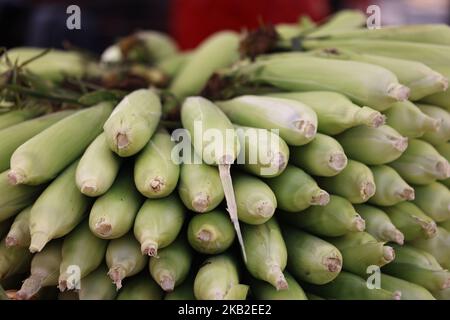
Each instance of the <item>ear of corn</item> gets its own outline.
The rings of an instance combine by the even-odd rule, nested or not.
[[[111,112],[112,108],[112,104],[108,102],[104,102],[92,107],[78,112],[58,122],[35,136],[20,146],[13,154],[11,158],[11,169],[8,175],[9,180],[13,184],[26,184],[35,185],[44,183],[52,179],[67,166],[79,157],[88,145],[100,134],[102,125]]]
[[[117,296],[117,300],[161,300],[163,296],[163,293],[159,286],[158,286],[148,274],[141,273],[128,280]]]
[[[216,102],[225,114],[230,118],[232,122],[240,125],[267,129],[268,130],[277,129],[281,138],[289,145],[304,145],[311,141],[315,136],[317,129],[317,117],[314,111],[306,105],[300,102],[292,100],[265,96],[256,96],[248,95],[238,97],[231,100]]]
[[[315,29],[310,33],[308,33],[308,37],[314,37],[328,36],[336,32],[340,33],[359,28],[366,23],[366,15],[362,11],[358,10],[352,10],[348,9],[346,10],[342,10],[334,15],[326,22]]]
[[[433,255],[441,266],[446,269],[450,269],[450,232],[445,229],[441,227],[438,227],[436,237],[429,239],[417,239],[409,243],[415,247],[425,251]]]
[[[330,243],[302,231],[285,226],[283,226],[283,235],[289,255],[288,256],[288,270],[293,276],[299,280],[309,283],[321,285],[331,282],[337,277],[341,270],[342,266],[342,256],[338,249]]]
[[[183,236],[176,240],[170,245],[159,252],[158,257],[151,257],[149,267],[150,273],[154,279],[165,292],[172,292],[174,288],[183,282],[187,277],[191,267],[192,261],[192,252]]]
[[[164,33],[156,31],[150,30],[144,30],[136,33],[136,37],[141,41],[142,41],[145,46],[152,62],[158,62],[167,57],[172,56],[177,53],[177,46],[175,42],[171,37]]]
[[[401,292],[401,300],[437,300],[433,296],[428,290],[423,287],[418,285],[411,282],[406,281],[399,278],[393,277],[385,274],[381,274],[381,277],[380,281],[383,289],[393,292],[397,291]]]
[[[395,205],[397,203],[409,200],[414,200],[415,196],[415,190],[405,182],[395,170],[388,166],[384,165],[374,166],[370,167],[373,174],[376,187],[376,192],[368,201],[368,202],[376,205],[385,206]]]
[[[400,134],[409,138],[415,138],[420,137],[429,132],[436,132],[440,125],[438,120],[429,116],[414,104],[408,101],[394,103],[391,108],[384,113],[387,117],[387,124],[400,133]]]
[[[404,236],[402,232],[395,227],[386,213],[380,209],[372,206],[366,205],[356,205],[355,208],[364,220],[365,222],[366,230],[365,231],[372,235],[376,239],[381,242],[395,242],[403,246],[404,240]]]
[[[110,241],[108,245],[105,258],[109,270],[107,273],[115,285],[118,291],[122,286],[122,280],[135,275],[144,269],[148,262],[148,257],[141,254],[139,242],[134,237],[131,233],[130,233],[120,238]]]
[[[373,196],[376,191],[376,187],[373,175],[370,169],[365,165],[359,162],[353,160],[349,160],[346,168],[337,175],[333,177],[322,177],[318,179],[319,185],[329,192],[347,198],[352,203],[361,203],[365,202]]]
[[[117,294],[116,288],[113,283],[111,283],[110,279],[107,274],[107,268],[103,263],[102,265],[85,277],[81,279],[79,294],[79,300],[114,300]]]
[[[243,225],[243,233],[244,243],[248,249],[246,266],[251,275],[257,279],[265,281],[273,286],[277,290],[289,290],[288,283],[283,273],[287,263],[287,250],[278,224],[274,217],[265,223],[257,226],[247,225]]]
[[[60,120],[74,113],[72,111],[62,111],[41,117],[23,122],[0,130],[0,148],[2,151],[0,155],[0,173],[8,169],[10,165],[10,160],[11,156],[18,147],[32,137]]]
[[[20,290],[16,293],[16,297],[21,300],[29,300],[43,288],[49,286],[55,286],[58,284],[59,268],[62,258],[61,253],[62,241],[52,241],[44,250],[33,256],[31,263],[31,274],[23,283]]]
[[[328,299],[351,300],[400,300],[401,295],[400,292],[393,292],[383,289],[378,289],[374,290],[368,288],[366,279],[360,277],[348,272],[342,271],[336,278],[335,280],[323,285],[304,285],[305,289]]]
[[[134,227],[134,235],[141,245],[141,250],[142,254],[150,256],[157,256],[158,250],[167,246],[177,238],[185,219],[184,208],[176,196],[172,195],[165,198],[152,200],[152,199],[146,200],[136,216]]]
[[[437,121],[438,121],[439,125],[435,131],[426,132],[422,138],[424,140],[434,145],[443,144],[450,140],[450,113],[444,109],[434,106],[429,105],[419,104],[420,109],[426,114]]]
[[[195,215],[189,222],[187,233],[190,245],[198,252],[206,254],[216,254],[221,253],[228,249],[232,244],[235,238],[235,233],[233,229],[233,225],[227,217],[226,213],[220,210],[214,210],[208,213]]]
[[[194,295],[197,300],[243,300],[246,298],[248,290],[248,286],[240,284],[237,265],[234,259],[228,254],[223,254],[208,258],[200,268],[195,278],[194,285]]]
[[[192,278],[190,277],[184,281],[171,292],[166,293],[164,300],[195,300],[194,292],[193,291],[194,283]]]
[[[268,283],[266,282],[254,279],[251,280],[251,291],[255,298],[259,300],[308,300],[307,296],[301,287],[297,282],[290,274],[285,271],[284,274],[287,284],[287,289],[283,290],[278,290]]]
[[[349,158],[360,161],[369,165],[378,165],[392,162],[401,156],[408,146],[408,139],[404,137],[391,127],[386,125],[384,125],[378,128],[371,128],[363,126],[356,127],[348,130],[336,137],[338,141],[344,149],[345,153]]]
[[[78,162],[74,162],[57,177],[45,190],[36,201],[31,209],[29,222],[30,226],[31,242],[29,248],[31,252],[40,252],[50,240],[61,237],[67,234],[79,224],[91,202],[89,198],[80,193],[75,183],[75,173]],[[63,193],[64,197],[60,197]]]
[[[414,203],[430,216],[434,220],[437,222],[442,222],[450,219],[450,193],[449,189],[440,183],[435,182],[428,185],[415,186],[416,192],[416,197]]]
[[[342,255],[344,263],[343,264],[343,269],[363,277],[367,275],[367,271],[370,266],[377,266],[381,267],[390,263],[395,259],[395,253],[393,248],[389,246],[385,246],[383,242],[379,242],[367,232],[358,232],[356,233],[349,233],[341,237],[329,239],[330,243],[334,244],[338,248]]]
[[[301,212],[295,213],[284,213],[280,212],[282,220],[289,224],[293,225],[313,234],[320,236],[328,236],[333,237],[345,235],[349,232],[357,232],[365,230],[365,222],[355,210],[350,202],[344,198],[334,195],[330,195],[330,202],[325,206],[312,206]]]
[[[133,226],[136,215],[140,208],[143,202],[143,198],[136,189],[130,168],[124,168],[110,189],[103,195],[97,199],[91,209],[89,216],[89,225],[91,230],[97,237],[105,239],[113,239],[118,238],[126,234]]]
[[[30,230],[30,218],[31,206],[21,211],[15,218],[13,223],[10,228],[8,233],[5,239],[6,244],[8,247],[15,246],[25,247],[29,247],[31,239]]]
[[[442,290],[450,287],[450,272],[443,269],[432,255],[422,250],[409,246],[401,246],[395,245],[396,255],[396,259],[391,263],[387,265],[383,268],[383,272],[402,279],[416,284],[422,286],[432,292]]]
[[[177,53],[177,54],[166,57],[165,57],[157,62],[156,65],[158,69],[164,72],[164,74],[172,78],[173,78],[179,73],[189,60],[190,58],[193,54],[193,52],[183,52],[181,53]]]
[[[255,63],[243,66],[235,72],[235,76],[241,77],[251,83],[260,84],[268,84],[287,91],[321,91],[325,90],[342,93],[359,105],[368,106],[380,111],[388,109],[392,103],[405,100],[409,97],[409,89],[399,83],[397,78],[391,71],[375,65],[359,62],[318,58],[296,53],[274,54],[259,59]],[[335,77],[329,77],[330,72]]]
[[[112,185],[119,171],[122,160],[112,152],[106,142],[105,134],[103,132],[91,143],[82,156],[78,165],[76,173],[76,182],[79,189],[85,195],[93,197],[100,196],[107,192]]]
[[[448,142],[446,143],[445,143],[435,146],[436,150],[448,161],[450,161],[450,143]],[[446,178],[448,179],[442,180],[440,182],[448,187],[450,186],[450,178]]]
[[[237,162],[243,170],[258,176],[270,178],[281,174],[285,169],[288,163],[289,157],[289,149],[285,141],[280,136],[269,130],[256,128],[239,126],[235,125],[236,130],[241,148],[240,153],[238,156]]]
[[[401,175],[403,179],[409,183],[421,185],[425,184],[429,184],[436,180],[443,180],[450,177],[450,166],[448,161],[439,154],[433,146],[426,142],[415,139],[411,139],[405,152],[397,159],[393,162],[389,164],[392,167]]]
[[[139,152],[148,142],[158,126],[162,111],[159,98],[153,91],[146,89],[141,89],[133,92],[126,96],[116,107],[111,115],[106,121],[103,126],[106,140],[110,148],[121,157],[129,157]]]
[[[0,244],[0,280],[8,278],[8,277],[19,273],[23,273],[29,270],[29,264],[31,260],[32,256],[30,252],[26,248],[20,247],[6,247],[5,239],[1,239]]]
[[[275,194],[279,208],[289,212],[297,212],[305,209],[313,205],[325,206],[329,201],[329,194],[318,186],[314,179],[302,170],[292,165],[288,165],[285,171],[279,176],[265,180]]]
[[[437,227],[435,221],[433,220],[414,204],[409,202],[402,202],[392,206],[382,208],[388,215],[395,227],[402,232],[406,241],[413,240],[417,238],[421,238],[428,239],[436,236]]]
[[[352,127],[363,125],[371,127],[378,127],[385,123],[385,118],[380,112],[368,107],[360,107],[351,102],[347,97],[339,93],[327,91],[314,91],[310,92],[273,93],[269,96],[295,100],[305,104],[311,108],[317,114],[318,122],[318,131],[325,134],[332,135],[338,134]]]
[[[0,114],[0,130],[6,129],[36,117],[44,113],[45,109],[41,107],[31,106],[33,107],[29,107],[22,109],[9,111],[3,114]]]
[[[421,102],[432,105],[435,105],[446,110],[446,111],[450,111],[450,90],[447,89],[446,91],[437,93],[424,97],[421,101]],[[449,79],[450,79],[450,68],[448,67],[448,63],[443,65],[439,65],[433,66],[434,69],[438,71],[442,74]]]
[[[347,166],[347,158],[341,145],[332,137],[321,134],[317,134],[313,141],[304,146],[291,148],[291,162],[307,171],[309,174],[328,177],[337,175],[339,173]]]

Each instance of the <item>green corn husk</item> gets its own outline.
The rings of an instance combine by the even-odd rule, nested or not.
[[[416,197],[414,203],[425,212],[427,213],[427,215],[437,222],[442,222],[450,219],[450,192],[447,187],[440,183],[435,182],[428,185],[415,186],[416,192]]]
[[[450,140],[450,113],[443,109],[432,105],[418,104],[419,107],[424,113],[433,118],[440,123],[440,124],[437,130],[433,132],[429,132],[425,133],[422,139],[434,145],[438,145],[443,144]]]
[[[9,298],[1,285],[0,286],[0,300],[9,300]]]
[[[100,134],[103,123],[111,112],[113,105],[108,102],[104,102],[92,107],[78,112],[61,120],[55,124],[38,134],[23,144],[14,152],[11,158],[11,169],[7,176],[12,184],[24,184],[35,185],[44,183],[52,179],[67,166],[79,157],[90,143]]]
[[[235,238],[235,234],[232,223],[228,218],[226,213],[220,210],[214,210],[208,213],[195,215],[189,222],[187,234],[190,245],[197,251],[206,254],[218,254],[223,252],[231,246]]]
[[[344,198],[334,195],[330,195],[330,202],[325,206],[313,206],[301,212],[295,213],[286,213],[280,212],[282,220],[289,224],[300,228],[306,231],[319,236],[327,236],[332,237],[341,236],[351,232],[355,232],[364,231],[365,227],[365,222],[355,210],[350,202]]]
[[[126,281],[123,288],[122,288],[117,297],[117,300],[161,300],[163,297],[163,293],[159,286],[153,280],[147,273],[141,273]]]
[[[176,144],[171,139],[170,133],[163,129],[159,129],[137,157],[135,162],[134,173],[134,180],[137,188],[142,194],[148,198],[160,198],[170,195],[175,188],[178,182],[180,171],[179,165],[172,161],[171,157],[171,153]]]
[[[188,52],[184,52],[169,56],[162,59],[156,63],[157,68],[163,72],[163,73],[171,78],[173,78],[178,75],[178,74],[186,64],[189,60],[193,54],[193,52],[189,51]]]
[[[203,264],[198,271],[194,281],[194,295],[197,300],[245,300],[246,298],[249,287],[239,283],[238,267],[234,258],[228,254],[223,254],[208,258]]]
[[[372,206],[366,205],[356,205],[355,208],[364,220],[365,222],[366,230],[365,231],[372,235],[376,239],[380,242],[395,242],[403,246],[404,240],[404,236],[402,232],[396,228],[386,213],[380,209]]]
[[[269,178],[277,176],[284,171],[288,163],[290,154],[288,145],[286,143],[280,136],[269,130],[235,125],[236,131],[238,136],[241,149],[237,159],[237,164],[244,170],[257,176]]]
[[[78,165],[76,173],[76,183],[80,191],[87,196],[95,197],[103,195],[109,190],[117,176],[122,162],[121,158],[112,152],[106,142],[105,134],[102,133],[91,143],[82,156]]]
[[[360,53],[364,53],[401,59],[417,61],[422,63],[436,70],[433,66],[448,66],[450,62],[450,49],[448,46],[432,44],[408,42],[409,41],[395,41],[364,39],[344,39],[340,40],[307,40],[302,43],[303,47],[307,49],[331,48],[341,50],[348,50]]]
[[[445,229],[441,227],[438,227],[436,237],[429,239],[417,239],[409,243],[411,245],[415,247],[425,251],[433,255],[441,266],[446,269],[450,269],[450,232]]]
[[[55,286],[58,284],[59,269],[62,258],[61,252],[62,246],[62,241],[57,240],[50,243],[40,252],[33,256],[31,263],[31,274],[23,283],[20,290],[16,294],[16,298],[20,300],[28,300],[32,298],[44,287]]]
[[[367,232],[359,232],[357,233],[349,233],[341,237],[335,238],[330,238],[329,241],[338,248],[342,255],[344,263],[343,264],[343,269],[363,277],[367,275],[367,271],[370,266],[377,266],[381,267],[392,262],[395,257],[395,252],[392,247],[384,245],[384,243],[377,240]]]
[[[8,169],[10,165],[10,159],[15,150],[21,145],[34,136],[64,118],[74,113],[74,111],[61,111],[17,124],[0,130],[0,148],[2,151],[0,155],[0,173]]]
[[[415,190],[405,182],[397,172],[389,166],[383,165],[369,167],[373,174],[376,187],[376,192],[368,201],[369,203],[381,206],[391,206],[403,201],[415,200]]]
[[[340,93],[325,91],[314,91],[311,92],[272,93],[270,96],[281,98],[290,99],[303,103],[310,107],[317,114],[318,122],[318,131],[324,134],[333,135],[341,133],[350,128],[362,125],[377,128],[385,123],[385,118],[380,112],[368,107],[360,107],[353,103],[346,97]]]
[[[191,164],[185,163],[181,164],[178,191],[179,195],[184,205],[190,210],[201,213],[208,212],[216,208],[224,199],[224,193],[220,178],[219,173],[214,167],[206,165],[199,160],[198,162],[190,163]],[[196,156],[197,159],[200,159]]]
[[[173,93],[180,101],[185,97],[199,94],[213,73],[222,68],[229,66],[239,58],[238,45],[239,47],[239,37],[237,33],[231,32],[219,32],[206,39],[192,54],[189,59],[176,76],[170,86],[169,91]]]
[[[262,224],[269,220],[273,215],[277,206],[277,200],[274,193],[266,183],[259,179],[250,175],[233,173],[233,184],[235,192],[238,216],[240,221],[254,225]]]
[[[408,101],[404,101],[402,102],[398,102],[392,105],[391,108],[384,113],[387,118],[387,124],[402,135],[411,138],[415,138],[420,137],[429,132],[436,132],[440,126],[439,121],[429,116],[414,104]]]
[[[399,173],[406,182],[420,185],[429,184],[437,180],[443,180],[450,177],[450,166],[448,161],[438,153],[434,147],[428,143],[417,139],[410,139],[407,150],[396,160],[388,165],[392,167]]]
[[[292,165],[288,165],[285,171],[277,177],[265,180],[272,190],[277,198],[278,207],[283,210],[290,212],[297,212],[305,209],[311,206],[324,206],[328,204],[329,200],[329,194],[318,186],[314,179],[302,170]]]
[[[432,292],[433,296],[438,300],[450,300],[450,288],[448,288],[446,289]]]
[[[72,51],[67,51],[52,49],[51,50],[37,59],[27,64],[24,68],[28,71],[37,75],[45,80],[49,80],[55,82],[60,82],[68,76],[75,78],[80,78],[85,74],[86,68],[86,61],[79,53]],[[7,56],[11,62],[21,64],[45,52],[46,49],[30,47],[17,47],[7,51]],[[7,66],[3,55],[0,59],[0,72],[4,72]]]
[[[111,115],[106,121],[103,126],[105,134],[106,141],[112,151],[122,157],[128,157],[134,155],[144,148],[157,128],[161,116],[162,110],[160,99],[153,91],[146,89],[139,89],[126,96],[116,107]]]
[[[184,236],[181,236],[170,245],[159,252],[158,257],[150,257],[149,270],[153,278],[165,292],[169,292],[173,291],[175,287],[181,284],[186,278],[190,270],[193,258],[191,250],[188,245]]]
[[[74,229],[82,219],[92,200],[80,193],[75,183],[75,173],[78,162],[75,162],[64,171],[50,184],[36,201],[33,206],[30,213],[30,228],[31,242],[29,248],[31,252],[38,252],[42,250],[46,244],[52,239],[63,237]]]
[[[286,91],[321,91],[325,90],[342,93],[359,105],[368,106],[379,111],[387,110],[392,103],[405,100],[409,97],[409,89],[399,83],[397,77],[390,71],[382,67],[366,63],[313,57],[295,53],[289,53],[273,54],[261,57],[255,63],[244,64],[239,68],[231,72],[231,77],[241,78],[251,84],[268,84]],[[330,74],[335,75],[330,78]]]
[[[26,272],[29,270],[29,264],[31,260],[32,256],[30,252],[26,248],[18,247],[6,247],[5,239],[1,239],[0,244],[0,280],[3,280],[13,275]]]
[[[243,233],[244,243],[248,250],[246,266],[251,275],[257,279],[262,280],[270,284],[277,290],[289,290],[288,283],[283,273],[287,263],[287,251],[285,243],[282,236],[280,228],[274,217],[265,223],[257,226],[251,225],[243,225]]]
[[[448,161],[450,161],[450,143],[449,142],[435,146],[436,150]],[[450,178],[443,180],[440,181],[441,183],[445,185],[449,188],[450,186]]]
[[[448,86],[448,79],[443,75],[430,68],[424,64],[416,61],[366,54],[359,54],[354,52],[343,50],[335,50],[326,49],[309,52],[308,54],[315,56],[336,59],[356,61],[377,65],[385,68],[393,72],[397,77],[400,83],[406,86],[410,89],[410,95],[409,100],[416,101],[429,95],[447,90]]]
[[[12,126],[20,124],[26,121],[41,115],[45,112],[45,108],[31,106],[33,107],[29,107],[22,109],[9,111],[3,114],[0,114],[0,130],[3,130],[7,128],[11,128]]]
[[[12,185],[8,183],[8,171],[3,171],[5,172],[0,173],[0,222],[6,221],[9,218],[13,216],[21,210],[30,205],[31,205],[45,187],[45,185],[36,186],[18,185]]]
[[[136,188],[133,179],[132,174],[130,169],[126,168],[120,172],[118,177],[110,189],[102,196],[96,200],[90,212],[89,219],[89,225],[91,230],[97,237],[105,239],[116,239],[126,234],[132,228],[136,216],[143,202],[143,198]]]
[[[158,250],[168,246],[176,239],[184,222],[185,216],[184,209],[178,198],[173,195],[166,197],[167,198],[146,200],[137,215],[134,225],[134,235],[141,245],[141,253],[150,256],[158,256]]]
[[[402,232],[404,236],[404,240],[409,241],[419,238],[428,239],[432,238],[436,236],[437,228],[435,221],[425,214],[422,210],[412,203],[408,202],[403,202],[389,207],[384,207],[383,211],[387,213],[395,227]]]
[[[255,298],[259,300],[308,300],[307,296],[301,287],[293,277],[288,273],[284,271],[284,275],[288,287],[284,290],[278,290],[268,283],[266,282],[254,279],[251,280],[251,291]]]
[[[327,299],[346,300],[400,300],[401,296],[401,292],[393,292],[383,289],[376,289],[378,288],[369,289],[366,279],[360,277],[348,272],[342,271],[334,280],[324,285],[317,285],[305,284],[304,288],[311,292]]]
[[[342,256],[338,249],[328,242],[306,233],[284,225],[282,230],[288,253],[288,270],[296,279],[310,283],[323,285],[333,280],[341,272],[342,262]]]
[[[422,99],[421,102],[424,103],[431,105],[434,105],[446,110],[446,111],[450,111],[450,90],[447,89],[446,91],[427,96]],[[438,71],[446,77],[450,79],[450,68],[446,65],[437,65],[432,67]]]
[[[291,163],[302,168],[310,174],[320,176],[330,177],[339,174],[346,166],[348,161],[343,149],[337,140],[329,136],[318,133],[313,141],[304,146],[291,148]]]
[[[346,168],[337,175],[333,177],[322,177],[318,179],[319,185],[329,192],[347,198],[352,203],[356,204],[365,202],[373,196],[376,191],[376,187],[373,175],[370,169],[365,165],[359,162],[353,160],[349,160]]]
[[[269,130],[278,129],[280,137],[289,145],[302,145],[306,144],[314,139],[317,129],[317,116],[311,108],[300,102],[288,99],[261,96],[245,95],[230,100],[217,102],[217,104],[225,114],[229,117],[232,122],[240,125],[266,129]]]
[[[75,229],[69,235],[65,237],[62,248],[62,260],[59,269],[60,273],[58,281],[58,288],[62,291],[75,289],[78,285],[77,281],[85,277],[99,267],[103,260],[105,255],[108,242],[93,235],[89,228],[88,221],[84,221]],[[78,269],[75,274],[79,272],[80,279],[73,279],[75,269],[73,268],[74,266]]]
[[[164,300],[195,300],[194,291],[193,293],[194,284],[194,280],[190,277],[184,281],[171,292],[166,293]]]
[[[346,155],[350,158],[364,163],[368,165],[379,165],[388,163],[398,159],[407,148],[408,146],[408,139],[400,134],[394,129],[386,125],[384,125],[378,128],[372,128],[364,126],[355,127],[348,130],[336,137],[338,141],[344,149]]]
[[[437,300],[433,296],[428,290],[423,287],[413,283],[394,277],[385,274],[381,274],[381,278],[380,280],[382,288],[389,291],[394,292],[401,292],[401,300]]]
[[[346,10],[342,10],[331,16],[328,21],[316,28],[306,36],[314,38],[318,37],[327,36],[331,34],[343,32],[350,32],[355,29],[357,30],[365,24],[367,19],[365,14],[359,10],[352,10],[348,9]]]
[[[167,57],[170,57],[176,54],[178,50],[176,42],[168,35],[164,33],[152,30],[143,30],[145,31],[140,31],[135,34],[138,40],[142,41],[146,49],[146,52],[149,56],[149,60],[156,63],[162,60]]]
[[[148,261],[148,257],[141,254],[139,242],[135,238],[131,232],[122,237],[109,242],[105,256],[107,265],[109,268],[108,274],[118,290],[122,287],[122,280],[128,277],[135,275],[144,269]]]
[[[314,294],[308,292],[307,291],[306,296],[308,299],[309,300],[325,300],[325,299]]]
[[[80,285],[79,296],[79,300],[114,300],[117,294],[116,288],[113,283],[111,283],[110,279],[107,274],[108,270],[104,264],[102,265],[85,277],[81,279]]]
[[[22,247],[29,247],[31,241],[30,228],[30,218],[31,206],[21,211],[15,218],[13,223],[10,228],[8,234],[6,235],[5,242],[7,247],[17,246]]]
[[[450,287],[450,272],[442,268],[433,256],[425,251],[406,245],[402,246],[394,245],[396,253],[396,259],[389,264],[383,267],[382,271],[388,274],[422,286],[431,292],[445,289]]]
[[[439,226],[445,229],[449,232],[450,232],[450,219],[448,220],[443,222],[439,224]]]

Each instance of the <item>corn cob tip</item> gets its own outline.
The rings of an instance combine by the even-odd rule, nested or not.
[[[342,261],[340,258],[336,257],[327,257],[324,262],[324,264],[326,268],[329,272],[334,272],[332,273],[340,272],[340,271],[342,267]]]
[[[361,232],[365,230],[366,226],[365,220],[360,216],[358,214],[353,221],[353,227],[355,231]]]
[[[308,121],[302,120],[298,120],[293,123],[295,128],[304,133],[304,136],[309,139],[310,138],[314,137],[316,135],[317,129],[316,125]]]
[[[400,199],[408,201],[414,200],[415,198],[415,193],[414,189],[410,187],[406,187],[401,191],[397,193],[397,195]]]
[[[195,211],[202,213],[206,212],[210,204],[210,196],[202,192],[200,193],[198,193],[193,199],[191,204]]]
[[[264,218],[271,217],[273,214],[275,210],[274,206],[272,206],[272,204],[265,200],[260,200],[252,204],[252,208],[249,211],[253,214]]]
[[[395,252],[393,248],[389,246],[383,246],[383,263],[386,264],[394,260],[395,258]]]
[[[341,171],[346,167],[348,160],[345,154],[341,152],[336,152],[332,154],[331,154],[328,164],[330,168],[336,171]]]
[[[7,178],[8,176],[8,182],[12,185],[17,185],[22,184],[26,181],[26,177],[24,173],[19,170],[13,169],[11,169],[8,173]]]
[[[397,138],[393,139],[393,147],[400,152],[404,152],[407,149],[408,145],[408,138],[406,137],[400,137],[402,138]]]
[[[400,292],[402,291],[396,291],[394,292],[393,293],[393,300],[401,300],[402,293]]]
[[[111,279],[116,286],[116,290],[118,290],[122,288],[122,281],[125,277],[125,270],[120,266],[114,266],[110,268],[107,274]]]
[[[325,191],[320,189],[320,190],[317,191],[316,194],[311,197],[311,201],[310,204],[313,205],[324,206],[328,204],[330,200],[330,198],[329,194]]]
[[[152,191],[150,192],[158,193],[164,190],[166,183],[164,178],[160,176],[156,176],[149,180],[147,184],[145,185],[147,186],[146,189]]]
[[[435,222],[433,221],[429,222],[422,219],[418,217],[414,216],[413,217],[422,229],[424,232],[427,238],[430,238],[428,239],[435,237],[437,234],[437,226]]]
[[[88,181],[84,181],[81,185],[80,192],[88,196],[96,194],[96,193],[98,190],[97,184],[95,181],[91,180],[86,180]]]
[[[118,150],[120,150],[124,149],[128,147],[130,142],[129,141],[128,136],[124,133],[118,133],[116,136],[115,143],[117,147]]]
[[[174,289],[175,285],[175,281],[173,277],[169,275],[165,275],[160,279],[160,283],[159,283],[162,289],[166,292],[172,292]]]
[[[410,89],[407,87],[403,85],[396,83],[390,86],[388,90],[388,96],[389,96],[395,100],[398,101],[404,101],[408,99],[410,95]]]
[[[206,242],[210,242],[215,240],[216,238],[217,240],[217,236],[213,229],[211,228],[204,227],[197,233],[196,237],[199,241]]]
[[[151,240],[147,240],[149,241],[144,241],[141,246],[141,251],[143,255],[147,255],[151,257],[157,257],[158,249],[158,244],[155,242]]]
[[[8,235],[5,239],[5,243],[6,247],[13,247],[18,245],[18,241],[16,237]]]
[[[450,177],[450,165],[448,161],[438,161],[436,164],[436,169],[437,173],[439,176],[440,180],[446,179]]]
[[[361,198],[365,201],[372,197],[375,194],[376,188],[374,183],[370,181],[366,181],[362,183],[360,187],[360,192]]]
[[[49,240],[49,236],[45,233],[41,232],[36,232],[31,235],[31,243],[29,247],[30,252],[33,253],[39,252],[43,249],[50,239]]]
[[[112,227],[111,223],[107,221],[103,218],[101,218],[96,222],[95,227],[95,232],[99,235],[106,237],[110,236],[112,232]]]

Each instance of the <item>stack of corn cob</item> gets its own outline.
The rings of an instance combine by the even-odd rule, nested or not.
[[[277,26],[279,52],[260,55],[251,60],[239,59],[239,34],[225,31],[212,36],[191,53],[179,53],[169,38],[153,32],[138,34],[142,46],[130,59],[151,61],[171,79],[168,89],[172,98],[161,101],[160,91],[144,88],[130,92],[118,102],[103,101],[82,109],[54,112],[41,116],[45,109],[34,107],[0,113],[0,283],[13,299],[247,299],[450,299],[450,142],[450,91],[446,91],[450,74],[450,28],[438,25],[420,25],[371,30],[357,29],[365,19],[361,13],[344,11],[319,27],[307,23]],[[27,71],[58,87],[65,75],[80,76],[85,65],[74,56],[59,58],[60,51],[44,61],[37,59],[26,64]],[[216,71],[236,90],[226,98],[208,99],[198,96]],[[180,161],[175,161],[177,131],[163,120],[176,114],[190,137]],[[194,134],[199,122],[204,130],[215,129],[223,137],[231,135],[231,145]],[[102,64],[120,63],[125,56],[117,44],[104,53]],[[31,59],[34,49],[15,49],[7,54],[17,60]],[[379,276],[378,287],[369,281],[372,275]],[[299,40],[305,50],[297,53]],[[265,135],[251,135],[255,128]],[[0,298],[5,297],[0,286]]]

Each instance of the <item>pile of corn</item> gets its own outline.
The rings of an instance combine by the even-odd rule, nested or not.
[[[103,101],[82,109],[54,112],[42,116],[43,109],[36,106],[0,113],[0,283],[12,299],[288,299],[450,299],[450,159],[450,91],[446,91],[450,74],[450,28],[439,25],[420,25],[368,30],[359,28],[364,18],[359,12],[342,12],[320,27],[307,24],[277,26],[277,52],[258,55],[250,60],[239,58],[240,35],[228,31],[213,35],[191,53],[178,53],[170,38],[149,32],[139,35],[154,44],[139,54],[154,54],[149,59],[171,79],[167,90],[174,99],[161,101],[161,91],[145,88],[129,92],[119,101]],[[26,65],[27,71],[57,85],[67,74],[83,77],[83,61],[74,53],[54,51]],[[165,126],[167,116],[179,113],[180,126],[191,134],[189,161],[174,162],[176,128]],[[240,93],[221,100],[198,96],[216,71]],[[232,143],[219,148],[219,141],[194,134],[196,123],[231,137]],[[124,54],[118,46],[112,46],[104,52],[102,64],[120,63]],[[8,51],[9,59],[27,60],[39,51],[21,48]],[[369,281],[372,275],[380,277],[378,287]],[[267,135],[251,136],[252,127]],[[251,155],[258,155],[256,161],[250,162]]]

